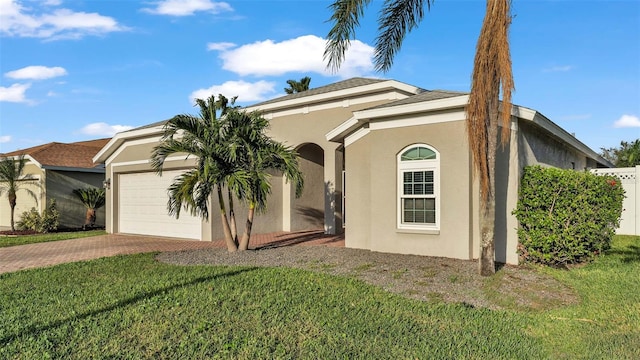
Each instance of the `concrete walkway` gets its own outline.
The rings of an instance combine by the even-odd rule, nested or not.
[[[88,260],[117,255],[151,252],[160,252],[217,248],[226,248],[224,240],[219,240],[211,242],[132,235],[110,234],[101,236],[41,243],[0,248],[0,274],[25,269],[50,266],[63,263]],[[344,246],[344,237],[337,235],[326,235],[321,231],[304,231],[292,233],[284,232],[252,235],[250,247],[256,249],[301,245],[313,245]]]

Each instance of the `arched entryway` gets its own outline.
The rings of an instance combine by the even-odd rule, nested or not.
[[[299,164],[304,177],[304,190],[302,196],[296,199],[292,188],[291,199],[291,231],[295,231],[311,229],[324,229],[325,225],[325,186],[324,163],[324,150],[319,145],[312,143],[306,143],[297,148],[299,155]]]

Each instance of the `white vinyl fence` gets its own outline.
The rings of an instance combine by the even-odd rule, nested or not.
[[[592,172],[599,175],[616,175],[621,181],[622,186],[625,191],[625,198],[623,202],[623,210],[621,218],[620,227],[616,230],[616,234],[629,235],[640,235],[640,166],[624,168],[613,168],[591,169]]]

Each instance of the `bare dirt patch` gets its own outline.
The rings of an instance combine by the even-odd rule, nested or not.
[[[539,272],[534,268],[522,266],[504,266],[493,277],[483,277],[478,275],[477,262],[452,259],[373,252],[366,250],[321,246],[294,246],[290,247],[271,248],[234,253],[229,253],[224,249],[212,249],[162,253],[157,256],[157,260],[172,264],[189,265],[259,266],[298,268],[335,275],[353,277],[409,298],[432,302],[451,302],[492,309],[541,310],[572,304],[578,301],[576,294],[569,288],[555,279]]]

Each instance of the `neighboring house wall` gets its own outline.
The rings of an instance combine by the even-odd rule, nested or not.
[[[623,212],[622,210],[620,225],[616,231],[616,234],[623,235],[640,235],[640,164],[639,166],[624,168],[598,169],[593,169],[592,172],[599,175],[612,175],[617,176],[620,180],[625,193],[625,197],[623,201]]]
[[[97,173],[59,170],[46,170],[46,196],[45,207],[51,199],[55,199],[59,215],[59,228],[79,228],[84,225],[86,214],[86,209],[82,203],[72,191],[76,189],[92,187],[101,188],[103,185],[104,173]],[[96,226],[100,227],[105,226],[105,208],[103,207],[96,211]]]
[[[21,219],[21,215],[25,212],[35,208],[40,212],[43,208],[45,201],[45,174],[39,167],[33,164],[27,163],[22,174],[29,176],[36,180],[22,182],[20,189],[16,194],[17,198],[14,213],[14,220],[16,224]],[[10,207],[6,191],[4,191],[0,197],[0,227],[9,227],[11,214]],[[29,194],[26,190],[30,190],[35,196],[35,198]]]

